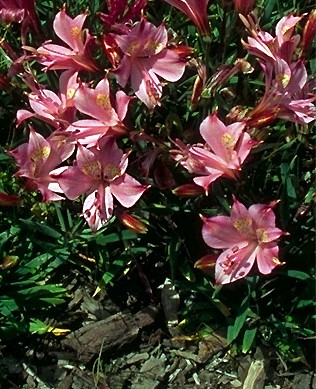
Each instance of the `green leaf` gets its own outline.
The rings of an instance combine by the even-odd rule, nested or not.
[[[285,270],[287,271],[283,271],[282,274],[292,278],[296,278],[302,280],[310,280],[312,277],[308,274],[304,272],[295,270]]]
[[[114,233],[107,235],[99,235],[96,239],[96,243],[102,246],[104,246],[110,243],[112,243],[127,240],[135,239],[137,238],[137,234],[130,230],[124,230],[119,233]]]
[[[228,326],[227,340],[228,344],[229,344],[236,339],[240,332],[245,322],[248,315],[249,303],[249,296],[247,295],[245,299],[243,301],[239,309],[238,314],[233,325]]]
[[[243,341],[242,346],[242,351],[243,353],[247,353],[250,349],[252,346],[257,332],[257,328],[253,328],[251,329],[247,329],[244,333]]]

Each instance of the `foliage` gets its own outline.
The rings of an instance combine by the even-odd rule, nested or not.
[[[53,122],[37,113],[16,127],[16,110],[30,109],[29,92],[46,88],[58,93],[61,69],[43,71],[43,61],[28,48],[38,48],[47,40],[63,44],[52,28],[53,21],[63,5],[62,1],[39,0],[35,4],[42,35],[38,36],[30,29],[24,38],[17,23],[0,25],[1,36],[11,49],[2,43],[0,49],[0,70],[4,86],[0,91],[3,105],[0,111],[1,136],[0,173],[0,191],[21,197],[18,206],[1,206],[0,243],[2,262],[0,290],[0,332],[3,339],[12,338],[21,333],[49,331],[51,319],[55,319],[56,305],[65,303],[69,297],[68,278],[74,268],[92,274],[98,287],[114,290],[123,279],[132,279],[139,298],[146,302],[156,299],[160,285],[169,277],[182,296],[180,316],[183,331],[202,335],[219,327],[227,326],[227,341],[244,354],[261,342],[275,345],[284,359],[310,364],[314,336],[315,228],[315,171],[313,157],[315,135],[311,120],[299,121],[296,116],[267,110],[256,114],[266,92],[267,75],[254,55],[246,50],[240,39],[246,42],[249,34],[235,12],[233,3],[219,0],[208,3],[208,18],[211,28],[209,35],[204,36],[189,18],[166,2],[149,1],[144,11],[147,21],[158,27],[163,21],[168,29],[168,45],[165,50],[178,52],[186,66],[184,75],[171,82],[165,77],[161,96],[153,90],[144,98],[127,85],[122,87],[115,73],[112,54],[118,45],[105,49],[104,39],[109,35],[98,13],[110,13],[103,1],[66,1],[66,13],[73,18],[88,9],[85,26],[96,39],[91,50],[98,70],[92,71],[94,65],[77,69],[86,102],[90,92],[109,72],[110,103],[113,115],[120,111],[113,102],[122,90],[130,98],[126,116],[114,124],[108,124],[107,128],[117,127],[126,130],[115,134],[117,147],[128,155],[128,173],[142,188],[137,199],[129,206],[113,192],[111,196],[118,200],[96,228],[88,229],[82,214],[91,227],[91,214],[81,210],[81,203],[92,194],[83,190],[75,196],[67,195],[68,176],[55,170],[47,175],[53,180],[57,179],[67,198],[60,202],[41,202],[40,186],[26,190],[30,176],[23,175],[21,166],[37,166],[34,158],[26,162],[11,151],[29,141],[30,128],[46,140],[56,130],[65,130],[65,118],[55,117]],[[290,233],[278,242],[280,260],[286,262],[268,274],[261,275],[256,267],[246,278],[226,285],[216,285],[214,273],[214,263],[221,247],[209,248],[202,237],[202,215],[208,218],[230,214],[234,196],[245,205],[274,203],[278,229]],[[240,121],[256,145],[252,147],[235,180],[224,174],[209,185],[209,194],[194,187],[195,195],[177,196],[177,188],[192,183],[199,173],[181,163],[178,139],[188,146],[203,143],[200,125],[211,114],[215,114],[228,125]],[[299,1],[259,0],[255,8],[261,30],[274,34],[275,26],[284,15],[312,13],[312,2]],[[77,168],[80,155],[102,147],[84,144],[77,152],[61,160],[65,169]],[[95,120],[98,113],[85,111],[78,99],[76,116],[71,121],[86,119],[87,114]],[[307,55],[303,62],[309,75],[315,70],[315,60]],[[248,71],[238,70],[225,77],[236,65],[236,59],[242,59]],[[206,266],[193,265],[207,254],[214,259]],[[307,15],[294,27],[302,37]],[[129,230],[124,227],[124,209],[129,207]],[[122,170],[110,179],[126,178],[127,174]],[[299,59],[300,45],[293,55],[293,63]],[[27,48],[22,48],[22,39],[27,39]],[[83,189],[86,172],[81,172]],[[205,69],[204,78],[196,76]]]

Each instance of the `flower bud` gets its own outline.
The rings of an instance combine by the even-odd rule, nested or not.
[[[179,186],[171,191],[173,192],[172,193],[177,196],[180,197],[196,197],[201,195],[204,194],[204,190],[203,187],[200,186],[195,184],[186,184]]]
[[[0,192],[0,206],[14,206],[19,204],[20,202],[20,197],[16,195],[10,195],[4,192]]]
[[[195,268],[205,271],[214,269],[216,264],[216,261],[219,255],[220,254],[211,253],[213,254],[208,254],[199,259],[194,265]]]
[[[134,216],[133,216],[125,211],[122,211],[118,217],[118,218],[123,225],[129,229],[137,233],[143,234],[147,233],[148,230],[146,225],[138,218]]]
[[[253,0],[234,0],[234,7],[236,12],[245,16],[247,15],[253,10],[255,1]]]
[[[274,122],[277,117],[279,110],[276,108],[272,109],[269,109],[250,116],[247,120],[247,127],[253,128],[253,127],[257,128],[261,128],[262,127],[267,126]]]
[[[316,9],[315,9],[311,11],[309,15],[303,31],[302,42],[302,56],[305,57],[311,49],[312,43],[315,37],[316,29]]]
[[[19,257],[17,256],[8,255],[3,258],[2,265],[1,264],[2,269],[7,269],[15,267],[19,260]]]

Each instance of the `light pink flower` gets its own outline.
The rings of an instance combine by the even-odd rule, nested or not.
[[[78,15],[73,19],[66,14],[65,6],[56,16],[53,23],[54,30],[57,36],[69,46],[66,47],[47,42],[35,51],[38,62],[46,66],[47,70],[70,69],[77,71],[81,70],[92,71],[97,71],[97,66],[95,62],[91,57],[88,50],[88,46],[94,38],[89,33],[87,29],[83,30],[83,25],[87,15],[86,13]],[[30,48],[27,49],[34,51]]]
[[[252,148],[257,143],[251,140],[249,134],[243,131],[245,127],[245,123],[241,122],[237,122],[227,126],[219,120],[216,114],[211,114],[201,123],[200,130],[201,135],[206,142],[206,145],[183,146],[182,142],[177,141],[182,152],[173,151],[172,153],[175,159],[191,173],[199,175],[193,179],[196,184],[202,186],[207,194],[209,185],[217,179],[222,176],[236,179],[243,163]]]
[[[273,66],[270,64],[261,64],[265,74],[266,88],[264,96],[252,112],[248,116],[248,121],[249,125],[255,122],[257,117],[263,118],[266,115],[271,115],[271,112],[275,112],[274,118],[282,118],[295,123],[304,124],[310,123],[316,119],[316,108],[314,104],[315,96],[308,92],[307,73],[302,60],[289,64],[281,58],[277,58]]]
[[[122,122],[125,118],[131,97],[126,95],[123,91],[118,91],[113,100],[111,97],[108,79],[106,77],[98,83],[94,89],[89,87],[85,84],[81,84],[77,90],[74,99],[74,105],[79,111],[93,118],[79,120],[74,122],[65,131],[80,143],[91,146],[94,145],[101,136],[106,135],[117,134],[127,132]]]
[[[142,185],[132,177],[126,173],[128,162],[128,154],[124,154],[118,147],[114,137],[104,137],[99,140],[98,145],[88,149],[79,144],[78,147],[77,158],[73,166],[62,168],[60,173],[56,177],[64,193],[69,199],[74,200],[83,193],[87,193],[83,208],[83,214],[91,229],[95,231],[101,228],[109,219],[112,216],[114,207],[113,200],[113,195],[124,207],[128,208],[132,206],[137,202],[148,186]]]
[[[285,16],[277,23],[275,31],[275,37],[268,33],[259,29],[258,28],[254,19],[253,15],[248,15],[248,18],[241,16],[241,18],[251,36],[248,39],[247,43],[243,42],[249,53],[263,60],[264,61],[272,64],[276,61],[277,57],[281,58],[288,63],[290,63],[293,54],[300,40],[300,36],[296,35],[292,36],[295,26],[305,15],[297,17],[290,15]]]
[[[135,24],[129,33],[122,35],[113,35],[117,44],[124,55],[119,66],[113,70],[121,87],[125,87],[129,78],[131,81],[131,86],[138,98],[146,104],[148,108],[152,110],[159,102],[160,97],[162,93],[162,86],[158,78],[158,76],[168,81],[176,81],[180,79],[184,72],[185,68],[185,63],[175,51],[167,48],[167,31],[164,25],[156,27],[143,18],[140,22]]]
[[[259,204],[252,205],[248,209],[242,204],[235,199],[230,216],[203,217],[202,236],[207,245],[213,248],[220,249],[225,249],[216,260],[215,275],[217,284],[225,284],[233,282],[248,275],[256,260],[259,272],[263,274],[269,274],[277,266],[282,264],[279,259],[279,249],[276,240],[281,236],[287,234],[275,226],[275,216],[271,205]]]
[[[207,7],[208,7],[209,0],[164,0],[185,14],[188,18],[192,20],[193,22],[203,35],[208,35],[210,31],[209,27]]]
[[[46,121],[56,128],[61,127],[66,127],[74,120],[75,110],[73,103],[75,92],[78,87],[77,78],[77,72],[69,71],[64,71],[60,77],[59,82],[59,87],[60,93],[58,94],[50,90],[39,88],[37,89],[33,88],[33,92],[29,94],[29,103],[34,112],[23,109],[17,111],[17,126],[27,119],[33,117]]]
[[[61,147],[60,143],[55,140],[46,139],[41,135],[37,133],[31,128],[29,138],[29,142],[21,145],[15,149],[9,152],[16,160],[20,167],[16,175],[20,177],[27,177],[27,186],[30,188],[39,190],[43,197],[43,201],[55,201],[63,199],[60,195],[56,194],[62,192],[55,178],[53,178],[53,170],[71,155],[73,151],[73,145],[67,145],[67,147]]]

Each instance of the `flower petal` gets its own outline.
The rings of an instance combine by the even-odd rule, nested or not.
[[[257,246],[253,244],[250,244],[240,248],[236,251],[235,249],[228,249],[223,252],[218,258],[216,262],[215,271],[216,284],[225,284],[233,282],[248,275],[248,274],[253,266],[256,257],[257,251]]]
[[[239,246],[245,242],[245,238],[239,234],[240,233],[236,230],[231,221],[231,218],[227,216],[216,216],[211,218],[202,217],[203,224],[202,231],[202,236],[206,244],[211,247],[216,248],[225,248]]]

